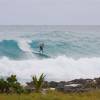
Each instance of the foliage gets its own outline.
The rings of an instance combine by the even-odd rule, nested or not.
[[[9,86],[7,82],[8,81],[3,80],[5,79],[0,79],[0,91],[1,93],[6,92],[8,92],[9,88]]]
[[[8,93],[12,92],[19,93],[18,91],[22,92],[20,91],[22,91],[22,87],[18,81],[17,83],[17,80],[16,75],[13,75],[9,76],[6,80],[2,79],[0,79],[0,92],[3,93]]]
[[[45,75],[42,73],[38,79],[37,76],[34,76],[32,77],[34,86],[36,90],[36,92],[40,92],[41,88],[42,88],[44,81]]]

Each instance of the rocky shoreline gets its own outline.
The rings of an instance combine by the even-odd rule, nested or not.
[[[50,90],[54,91],[55,90],[67,93],[68,92],[86,92],[94,90],[100,89],[100,78],[95,78],[93,79],[76,79],[71,81],[65,82],[67,81],[54,82],[56,81],[47,82],[49,81],[44,81],[42,90],[46,91]],[[31,92],[33,92],[35,90],[33,82],[29,82],[25,83],[27,84],[25,87],[25,89]]]

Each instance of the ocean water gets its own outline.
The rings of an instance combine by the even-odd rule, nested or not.
[[[7,76],[12,74],[16,74],[19,80],[22,82],[30,81],[33,74],[34,75],[38,75],[42,73],[46,73],[46,80],[51,81],[67,81],[78,78],[92,78],[99,77],[100,75],[100,26],[0,26],[0,76],[3,77],[7,77]],[[40,42],[45,44],[44,49],[44,55],[40,55],[35,52],[39,52],[39,46]]]

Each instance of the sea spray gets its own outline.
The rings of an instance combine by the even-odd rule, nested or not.
[[[0,60],[0,75],[5,77],[6,76],[13,74],[16,74],[21,81],[27,80],[31,80],[32,75],[37,74],[35,75],[39,74],[44,73],[46,74],[46,78],[49,82],[51,80],[58,81],[62,81],[62,80],[66,81],[78,78],[90,78],[99,77],[100,75],[100,58],[84,58],[78,59],[76,60],[72,58],[68,58],[65,56],[60,56],[56,58],[45,59],[41,60],[37,59],[25,60],[16,61],[18,60],[11,60],[5,57],[1,59]]]

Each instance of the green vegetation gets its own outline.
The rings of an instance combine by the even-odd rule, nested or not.
[[[16,93],[20,94],[23,93],[27,93],[28,91],[22,86],[21,85],[18,81],[16,77],[16,75],[12,75],[10,76],[5,79],[1,78],[0,81],[0,93],[8,93],[6,94],[12,93]],[[36,92],[41,92],[45,77],[44,73],[43,75],[42,73],[38,79],[37,76],[34,75],[32,78],[33,82],[32,80],[32,85],[34,85],[35,91]]]
[[[4,79],[0,79],[0,92],[3,93],[19,93],[19,94],[23,91],[23,87],[21,85],[17,80],[16,75],[12,75],[5,80]]]
[[[37,76],[34,76],[32,77],[34,86],[36,91],[36,92],[40,92],[44,82],[45,75],[43,74],[41,74],[38,80]]]
[[[25,86],[21,86],[21,85],[17,80],[16,75],[12,75],[8,77],[5,79],[1,78],[0,81],[0,100],[100,100],[100,78],[95,78],[96,82],[86,82],[89,83],[85,85],[86,89],[89,87],[90,87],[90,91],[86,92],[69,92],[71,93],[67,92],[65,94],[64,90],[63,92],[58,92],[57,90],[53,90],[48,87],[48,83],[43,79],[45,79],[45,75],[43,74],[42,73],[38,79],[37,76],[33,76],[32,78],[32,82],[27,86],[31,86],[26,89]],[[26,90],[28,89],[32,89],[31,85],[35,87],[34,88],[31,92],[29,92]],[[81,80],[77,80],[81,82],[83,80],[79,79]],[[87,81],[86,79],[85,81]]]
[[[100,91],[94,91],[94,92],[80,93],[74,93],[66,94],[58,92],[50,92],[44,95],[39,93],[25,94],[17,95],[19,94],[7,94],[9,95],[5,94],[0,94],[0,100],[100,100]]]

